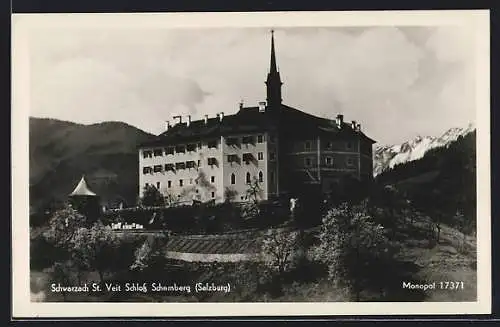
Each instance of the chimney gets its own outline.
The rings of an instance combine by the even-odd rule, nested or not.
[[[356,127],[357,132],[358,131],[361,131],[361,125],[358,123]]]
[[[338,114],[336,118],[336,123],[338,128],[342,128],[341,127],[343,123],[343,116],[342,114]]]
[[[207,124],[208,122],[208,115],[204,115],[204,123]]]
[[[353,120],[351,124],[352,129],[355,130],[357,129],[357,126],[356,121]]]
[[[261,101],[260,103],[259,101],[259,112],[265,112],[266,104],[266,102],[265,101]]]
[[[165,130],[168,131],[170,127],[170,122],[169,121],[165,121]]]
[[[178,119],[178,123],[181,124],[182,122],[182,116],[178,115],[177,116],[173,116],[174,121]]]
[[[191,115],[188,115],[187,118],[187,127],[189,127],[191,122]]]
[[[220,121],[222,122],[224,116],[224,112],[220,112],[218,115]]]

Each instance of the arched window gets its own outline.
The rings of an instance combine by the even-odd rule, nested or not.
[[[231,184],[235,184],[235,175],[233,172],[231,175]]]
[[[259,182],[263,182],[263,173],[261,172],[260,171],[258,175],[259,181]]]
[[[250,183],[251,181],[251,176],[249,172],[247,172],[246,175],[246,183]]]

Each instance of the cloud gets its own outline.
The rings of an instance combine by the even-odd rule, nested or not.
[[[130,28],[100,30],[94,29],[37,30],[31,37],[31,86],[32,114],[89,123],[106,120],[120,120],[154,133],[162,132],[163,122],[175,114],[190,114],[196,118],[221,112],[235,113],[242,98],[247,106],[265,99],[265,80],[269,64],[269,28],[185,29],[146,30]],[[468,30],[454,27],[355,27],[351,28],[280,28],[275,31],[278,64],[283,82],[283,97],[286,104],[320,116],[331,117],[342,111],[347,119],[360,121],[365,132],[382,143],[396,143],[418,134],[436,134],[447,128],[473,121],[474,85],[473,37]]]

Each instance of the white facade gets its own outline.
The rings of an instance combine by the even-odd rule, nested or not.
[[[269,182],[269,164],[276,160],[277,154],[269,152],[267,132],[258,134],[242,134],[190,142],[168,145],[141,148],[139,152],[139,195],[142,196],[145,185],[153,185],[164,195],[173,199],[177,202],[189,204],[194,200],[205,202],[211,200],[221,202],[225,200],[226,189],[230,189],[233,194],[232,201],[249,201],[247,194],[249,187],[248,181],[259,181],[259,189],[258,200],[268,199],[269,188],[275,189]],[[273,171],[273,181],[277,181]]]

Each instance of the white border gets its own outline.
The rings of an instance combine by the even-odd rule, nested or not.
[[[461,11],[443,11],[315,12],[233,13],[196,13],[100,14],[44,14],[12,15],[12,185],[13,205],[12,228],[13,316],[18,318],[37,317],[132,317],[136,316],[161,317],[237,316],[382,315],[409,314],[491,314],[491,227],[490,152],[489,25],[489,11],[485,10]],[[476,42],[476,54],[477,158],[477,213],[478,221],[477,238],[478,242],[477,273],[477,302],[368,303],[147,303],[31,303],[29,289],[29,213],[28,192],[29,178],[28,121],[30,101],[29,95],[29,47],[27,33],[30,28],[51,27],[91,27],[104,28],[123,27],[124,25],[145,28],[250,27],[333,26],[414,26],[461,25],[474,30]]]

